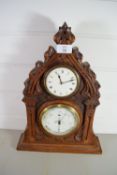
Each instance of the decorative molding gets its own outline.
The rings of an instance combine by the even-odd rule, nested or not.
[[[8,62],[4,63],[5,62],[0,62],[0,67],[4,67],[8,66],[9,67],[13,67],[13,69],[16,69],[16,67],[25,67],[27,70],[27,68],[31,68],[32,67],[33,69],[34,65],[33,63],[22,63],[23,62],[14,63],[16,62],[12,63]],[[92,66],[92,69],[96,71],[97,73],[97,71],[102,72],[117,72],[117,67],[113,67],[109,66],[111,67],[108,67],[104,66],[106,67],[98,66]],[[31,61],[33,62],[33,60]],[[25,58],[24,59],[25,61]]]
[[[117,0],[97,0],[97,1],[110,2],[117,2]]]
[[[38,37],[36,36],[41,37],[43,36],[48,37],[50,34],[50,36],[53,35],[54,31],[9,31],[5,30],[7,31],[0,31],[0,37],[8,36],[9,37],[15,36],[18,37],[36,37],[34,36]],[[76,36],[78,35],[79,38],[85,38],[98,39],[113,40],[117,40],[117,34],[107,34],[91,33],[83,33],[79,31],[80,32],[76,32]]]
[[[7,116],[9,117],[5,117],[8,115],[4,115],[4,118],[2,114],[2,117],[0,114],[0,119],[1,117],[0,122],[0,128],[3,129],[12,129],[21,130],[25,128],[26,122],[25,115],[23,119],[22,116],[17,116],[17,117],[12,115],[12,117]]]
[[[26,118],[25,114],[24,117],[20,116],[16,117],[16,116],[13,117],[12,115],[12,119],[10,116],[9,118],[4,116],[4,120],[3,121],[3,116],[0,115],[0,128],[3,129],[21,130],[24,130],[25,128],[26,122]],[[117,127],[112,127],[114,123],[115,125],[116,121],[117,120],[112,120],[112,119],[108,121],[108,125],[104,125],[104,121],[99,119],[99,120],[94,121],[94,129],[95,133],[111,134],[117,134]],[[111,124],[111,127],[108,126]]]
[[[25,31],[27,30],[18,31],[14,30],[13,32],[13,30],[11,31],[3,30],[5,31],[0,30],[0,36],[18,36],[18,37],[22,36],[20,37],[25,36],[23,37],[28,36],[46,36],[54,34],[54,31],[27,31],[29,30]]]
[[[102,72],[117,72],[117,67],[103,67],[99,66],[101,67],[95,67],[94,65],[93,70],[95,70],[97,73],[97,71]]]
[[[85,38],[96,39],[100,39],[103,40],[101,39],[106,40],[117,40],[117,35],[116,34],[112,35],[114,34],[106,34],[92,33],[82,33],[78,32],[80,33],[76,33],[79,37],[80,38]]]

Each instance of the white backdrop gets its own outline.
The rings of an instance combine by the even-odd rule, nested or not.
[[[117,112],[116,108],[117,102],[116,103],[117,93],[117,0],[58,0],[13,0],[0,0],[0,128],[17,129],[24,129],[26,124],[26,118],[25,107],[21,100],[23,96],[22,91],[24,87],[23,82],[27,78],[29,71],[33,68],[35,63],[38,59],[43,61],[43,55],[49,45],[55,45],[52,39],[54,34],[63,23],[65,20],[71,28],[76,37],[76,41],[74,45],[77,45],[84,56],[84,60],[90,62],[92,69],[97,73],[97,78],[102,86],[100,90],[101,92],[101,96],[100,100],[101,104],[97,109],[95,118],[94,127],[95,132],[100,133],[117,133]]]

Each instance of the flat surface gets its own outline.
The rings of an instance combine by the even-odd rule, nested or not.
[[[103,152],[103,154],[101,155],[94,155],[76,154],[54,153],[50,153],[30,152],[18,151],[16,150],[16,146],[20,136],[21,132],[22,131],[10,130],[0,130],[0,175],[117,175],[117,149],[116,151],[117,145],[117,135],[99,135],[100,140]]]

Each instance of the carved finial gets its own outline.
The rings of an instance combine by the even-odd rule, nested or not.
[[[67,23],[65,21],[62,27],[59,27],[59,29],[64,28],[65,29],[69,28],[71,31],[71,27],[68,27]]]
[[[74,34],[71,32],[71,27],[68,27],[67,23],[65,21],[62,27],[59,27],[59,31],[55,34],[54,39],[54,41],[58,44],[72,44],[74,42],[75,38]]]

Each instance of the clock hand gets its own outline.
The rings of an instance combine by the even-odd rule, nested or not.
[[[56,72],[57,75],[60,81],[60,84],[62,84],[62,81],[60,75]]]
[[[62,84],[63,84],[74,81],[73,79],[70,80],[62,82]]]

